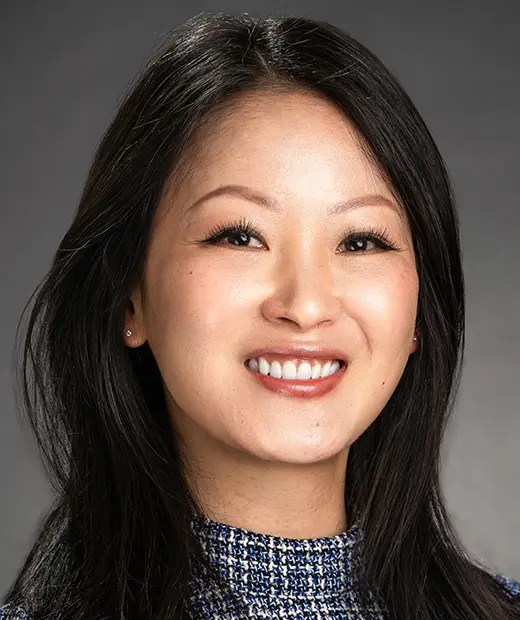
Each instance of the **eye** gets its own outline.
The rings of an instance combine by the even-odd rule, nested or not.
[[[215,245],[226,238],[233,243],[230,244],[239,247],[252,247],[248,245],[251,238],[253,238],[265,245],[265,242],[260,232],[253,226],[251,221],[246,221],[242,219],[238,222],[225,225],[220,225],[211,230],[206,238],[199,242],[203,244]],[[397,246],[389,240],[387,230],[375,228],[370,230],[360,231],[348,230],[345,234],[342,244],[351,249],[339,253],[367,253],[378,249],[383,250],[400,250]]]
[[[398,249],[397,247],[387,240],[386,235],[372,231],[366,231],[348,235],[346,239],[342,242],[345,246],[351,248],[346,252],[353,252],[355,253],[371,251],[375,249],[389,250],[390,249]]]
[[[207,237],[199,242],[204,244],[215,245],[224,239],[233,240],[232,246],[247,247],[248,239],[253,237],[263,244],[266,244],[260,232],[253,226],[252,222],[241,219],[240,221],[225,225],[220,225],[210,230]]]

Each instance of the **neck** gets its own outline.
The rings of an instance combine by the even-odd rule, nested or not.
[[[307,539],[334,536],[347,531],[348,524],[345,506],[345,483],[348,449],[324,461],[308,464],[298,464],[254,459],[250,455],[219,444],[218,449],[201,449],[196,451],[198,458],[184,459],[191,464],[187,477],[204,515],[215,521],[254,532],[294,539]]]

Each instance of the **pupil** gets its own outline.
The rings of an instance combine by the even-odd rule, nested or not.
[[[234,235],[230,236],[230,240],[234,241],[233,240],[238,242],[239,243],[234,243],[234,245],[240,245],[240,241],[246,243],[248,238],[248,234],[244,232],[240,232],[238,233],[234,233]]]

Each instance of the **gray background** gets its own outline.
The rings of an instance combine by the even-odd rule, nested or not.
[[[520,87],[519,1],[475,0],[453,6],[449,1],[353,0],[309,2],[194,1],[185,6],[176,0],[120,0],[4,2],[0,10],[1,126],[0,207],[0,429],[0,596],[5,592],[33,541],[36,526],[50,502],[50,491],[28,430],[21,427],[14,410],[12,355],[15,328],[25,302],[46,271],[60,239],[70,225],[94,150],[130,80],[162,41],[163,33],[196,13],[207,10],[304,15],[336,23],[376,53],[403,83],[432,131],[451,171],[461,216],[468,309],[466,363],[456,409],[444,446],[443,488],[454,523],[470,554],[484,561],[492,569],[520,580],[520,460],[518,445],[520,439],[519,286],[520,261],[518,189]]]

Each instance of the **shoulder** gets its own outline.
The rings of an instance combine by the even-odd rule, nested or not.
[[[31,615],[21,607],[14,606],[10,604],[5,604],[7,605],[0,606],[0,620],[31,620]]]
[[[27,611],[20,607],[14,606],[10,604],[0,606],[0,620],[32,620],[32,616]],[[520,582],[506,576],[495,574],[493,576],[497,582],[503,585],[510,594],[520,597]]]
[[[506,576],[498,575],[494,575],[495,579],[507,589],[509,593],[520,597],[520,582]]]

